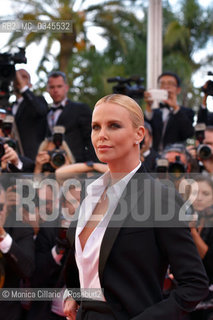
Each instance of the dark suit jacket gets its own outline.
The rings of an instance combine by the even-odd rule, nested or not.
[[[65,139],[67,143],[75,158],[76,162],[84,162],[89,160],[98,161],[94,151],[91,141],[91,122],[92,112],[88,105],[67,100],[66,106],[64,108],[57,121],[56,125],[60,125],[65,127]]]
[[[194,112],[191,108],[181,107],[179,111],[175,114],[172,112],[170,112],[169,119],[167,123],[165,132],[163,138],[163,147],[165,148],[166,145],[179,142],[185,142],[187,138],[192,137],[194,133],[194,129],[192,125],[193,124]],[[150,123],[153,131],[153,147],[157,152],[159,149],[159,145],[161,140],[163,128],[162,111],[159,109],[155,109],[153,112],[153,116],[151,120],[148,120],[145,116],[145,120]]]
[[[24,155],[34,160],[36,156],[38,148],[40,144],[44,139],[46,135],[47,131],[47,121],[46,116],[48,111],[48,107],[46,102],[44,98],[40,96],[35,96],[28,88],[23,94],[24,100],[19,106],[18,110],[15,116],[15,120],[24,153]]]
[[[131,178],[122,196],[121,203],[116,209],[112,217],[114,219],[118,217],[117,222],[111,220],[105,233],[101,246],[99,264],[99,274],[101,286],[104,290],[104,295],[117,319],[152,320],[179,320],[185,312],[190,311],[207,293],[207,280],[205,271],[192,239],[189,229],[185,227],[180,227],[178,220],[180,207],[183,202],[176,193],[176,201],[167,195],[168,189],[164,188],[160,183],[152,179],[148,173]],[[74,250],[75,229],[71,225],[67,235],[71,245],[70,261],[67,265],[67,288],[79,288],[78,270],[75,263]],[[167,300],[163,300],[162,293],[163,284],[168,264],[170,264],[178,286],[171,294]],[[168,212],[168,202],[175,211],[173,220],[166,228],[164,222],[155,220],[161,208],[163,213]],[[144,216],[148,214],[149,218],[139,221]],[[143,172],[142,166],[137,173]]]
[[[12,164],[8,164],[9,170],[7,171],[11,172],[20,173],[22,172],[27,173],[33,173],[34,171],[35,164],[33,160],[27,157],[21,156],[19,156],[20,159],[23,165],[22,169],[20,170],[15,166]]]
[[[7,227],[5,229],[11,236],[13,240],[12,245],[7,254],[3,254],[3,258],[5,271],[5,279],[4,288],[20,288],[20,279],[32,277],[31,276],[34,270],[34,265],[35,259],[34,254],[34,250],[33,229],[29,227],[25,226],[21,223],[15,223],[11,222],[11,217],[9,217],[6,222]],[[20,320],[22,319],[21,315],[22,311],[21,301],[0,301],[0,313],[2,319],[15,320]]]
[[[156,166],[156,161],[158,157],[159,159],[159,155],[153,148],[149,148],[150,152],[148,156],[144,157],[144,159],[143,164],[147,172],[151,172],[151,173],[155,172]]]
[[[208,109],[207,108],[203,108],[200,106],[198,113],[198,118],[197,122],[200,123],[205,123],[208,127],[208,125],[210,126],[211,125],[212,127],[213,123],[213,113],[208,111]]]
[[[53,223],[49,224],[46,222],[41,225],[40,229],[35,242],[36,252],[36,268],[31,281],[32,287],[39,288],[61,288],[64,286],[65,282],[63,269],[65,260],[67,255],[65,253],[61,260],[60,264],[57,264],[52,255],[52,249],[56,243],[56,239],[59,230],[58,227],[52,227]],[[51,314],[51,301],[33,301],[27,319],[31,320],[44,319],[49,319]],[[55,225],[56,226],[58,225],[56,220]]]

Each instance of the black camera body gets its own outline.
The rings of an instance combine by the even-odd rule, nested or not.
[[[15,64],[20,63],[26,63],[27,61],[26,57],[25,56],[25,49],[23,48],[19,48],[19,52],[14,54],[6,53],[1,53],[0,56],[0,103],[3,107],[7,107],[10,94],[9,86],[15,77]]]
[[[174,180],[182,178],[186,172],[186,167],[184,163],[180,160],[180,156],[176,156],[175,161],[173,162],[168,162],[168,160],[163,158],[158,159],[157,162],[156,167],[156,171],[158,175],[159,178],[163,179],[167,178],[167,175]]]
[[[169,162],[168,171],[170,175],[173,179],[179,179],[183,177],[186,172],[186,167],[184,163],[180,160],[180,156],[176,156],[175,161],[176,162],[172,162],[170,164]]]
[[[47,152],[50,156],[51,157],[51,161],[54,165],[57,168],[65,164],[66,158],[65,160],[65,156],[66,152],[65,151],[60,149],[60,148],[62,145],[64,137],[65,128],[62,126],[54,126],[53,131],[53,135],[52,140],[55,146],[55,149]]]
[[[137,76],[133,76],[129,78],[123,78],[118,76],[113,78],[108,78],[107,81],[108,83],[112,83],[117,82],[117,85],[113,86],[113,93],[126,95],[134,99],[142,99],[144,95],[145,87],[141,85],[144,81],[144,78],[139,77]],[[131,84],[134,83],[134,85]]]
[[[59,167],[65,164],[66,159],[65,158],[65,151],[60,149],[55,149],[51,151],[48,151],[49,156],[50,154],[51,161],[54,165],[54,166],[58,168]]]
[[[208,95],[213,96],[213,82],[212,80],[208,80],[210,81],[207,81],[207,87],[201,87],[201,91]],[[209,71],[208,74],[209,76],[213,76],[213,73]]]
[[[198,159],[202,160],[206,160],[210,158],[211,158],[212,154],[211,148],[206,144],[203,144],[204,138],[205,140],[205,132],[206,126],[204,123],[200,123],[195,126],[195,134],[196,140],[200,141],[199,142],[199,146],[196,149],[196,151]]]
[[[15,150],[16,150],[16,142],[12,139],[8,137],[0,137],[0,161],[1,159],[5,153],[4,144],[7,144]]]

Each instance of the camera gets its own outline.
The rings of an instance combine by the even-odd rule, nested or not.
[[[148,91],[151,95],[152,100],[158,100],[162,101],[163,100],[167,100],[168,98],[168,91],[163,89],[149,89]]]
[[[65,127],[63,126],[54,126],[53,129],[53,135],[52,140],[56,147],[56,149],[60,148],[60,146],[61,146],[64,139]]]
[[[53,135],[52,140],[56,148],[54,150],[50,151],[48,151],[49,156],[50,154],[51,160],[51,161],[54,165],[54,166],[58,168],[64,164],[66,160],[65,157],[65,151],[60,149],[60,147],[62,144],[64,137],[65,128],[62,126],[54,126],[53,131]]]
[[[164,179],[167,178],[168,166],[169,164],[167,159],[161,158],[159,159],[157,159],[156,163],[156,167],[155,172],[156,170],[157,175],[160,179]]]
[[[27,61],[26,57],[25,56],[25,49],[23,48],[19,48],[19,52],[14,54],[6,53],[1,53],[0,56],[0,105],[6,108],[8,105],[8,101],[10,94],[9,86],[15,77],[15,64],[20,63],[26,63]]]
[[[60,149],[55,149],[51,151],[48,151],[49,156],[50,154],[51,161],[54,165],[54,166],[58,168],[59,167],[65,164],[66,159],[65,158],[65,151]]]
[[[211,158],[212,154],[211,149],[207,144],[203,144],[203,141],[205,137],[205,132],[206,126],[204,123],[200,123],[195,126],[195,134],[196,140],[200,141],[199,142],[199,146],[197,148],[197,157],[201,160],[206,160],[210,158]]]
[[[5,142],[7,144],[15,150],[16,150],[16,142],[8,136],[11,134],[13,121],[14,121],[14,117],[10,115],[6,115],[4,119],[0,122],[0,129],[1,127],[3,134],[4,132],[4,137],[0,137],[0,160],[5,153],[4,146]]]
[[[145,87],[141,85],[144,81],[144,78],[142,78],[138,76],[133,76],[129,78],[123,78],[119,76],[112,78],[108,78],[107,81],[108,83],[112,83],[117,82],[117,85],[113,86],[113,93],[126,95],[134,99],[142,99],[144,95]]]
[[[201,91],[208,95],[213,96],[213,82],[212,80],[208,80],[210,81],[207,81],[207,86],[205,87],[201,87]],[[210,70],[207,74],[207,75],[212,76],[213,76],[213,74]]]
[[[162,158],[157,160],[156,169],[157,174],[159,178],[164,179],[168,177],[168,176],[171,178],[176,180],[182,178],[186,171],[186,168],[184,163],[180,160],[180,156],[176,156],[174,162],[170,162],[166,159]]]
[[[171,177],[175,179],[180,179],[185,174],[186,170],[185,164],[180,160],[180,156],[176,156],[175,158],[175,162],[170,162],[168,167],[168,171],[170,176]]]

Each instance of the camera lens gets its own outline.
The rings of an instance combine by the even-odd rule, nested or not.
[[[53,152],[51,159],[52,163],[57,167],[59,167],[63,165],[64,165],[65,161],[65,157],[63,152],[59,151],[54,153]]]
[[[199,145],[199,147],[197,149],[197,153],[198,157],[202,160],[205,160],[210,158],[212,154],[211,152],[211,148],[207,145],[201,144],[203,145]]]
[[[185,172],[185,170],[184,165],[177,163],[171,163],[169,166],[169,170],[168,170],[171,176],[177,179],[181,178]]]

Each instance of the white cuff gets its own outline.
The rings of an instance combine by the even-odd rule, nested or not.
[[[20,159],[19,157],[18,164],[15,166],[20,170],[22,170],[23,166],[23,163]]]
[[[12,243],[12,238],[7,232],[7,234],[4,239],[0,242],[0,250],[3,252],[1,253],[6,253],[10,250]]]
[[[62,265],[61,264],[60,262],[63,256],[63,254],[57,254],[56,250],[56,246],[54,246],[51,251],[53,257],[55,261],[58,265]]]

